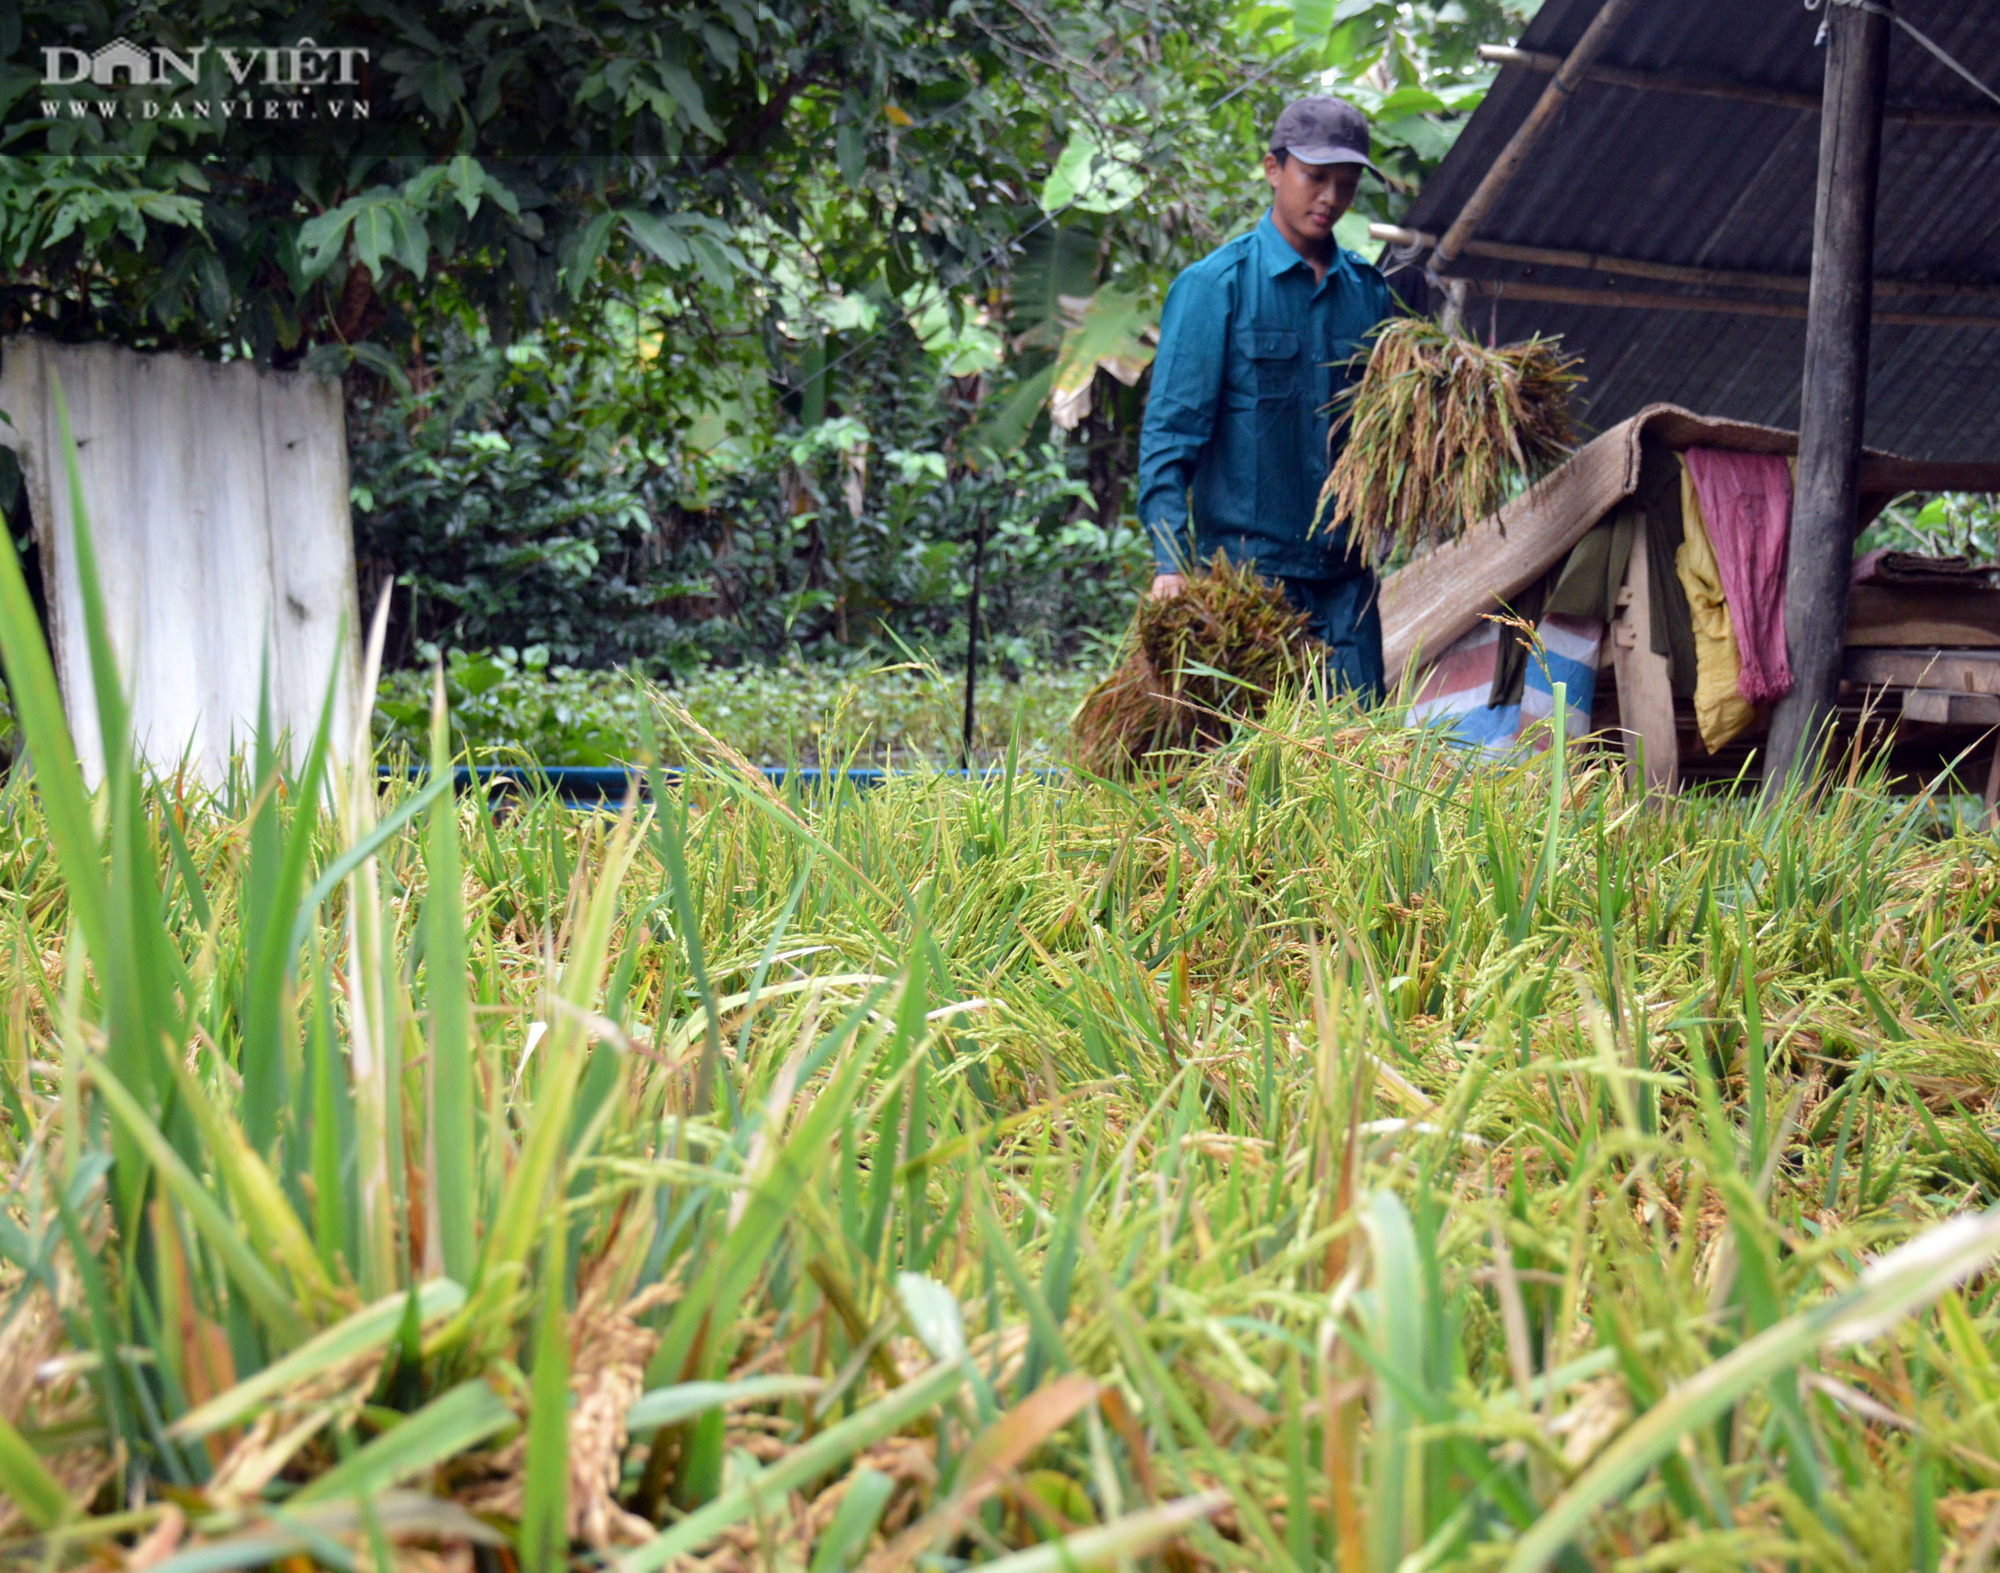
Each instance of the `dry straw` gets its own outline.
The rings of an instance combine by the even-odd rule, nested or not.
[[[1184,590],[1173,597],[1143,600],[1127,633],[1120,665],[1085,697],[1072,724],[1073,756],[1078,767],[1097,775],[1125,776],[1149,756],[1214,748],[1227,739],[1235,719],[1260,716],[1282,682],[1300,680],[1323,659],[1324,647],[1306,632],[1306,616],[1288,604],[1280,588],[1260,578],[1250,565],[1232,565],[1220,551],[1209,564],[1198,565],[1186,577]]]
[[[1347,444],[1321,492],[1315,528],[1347,522],[1352,546],[1370,563],[1417,553],[1459,539],[1473,524],[1497,511],[1522,483],[1534,481],[1562,462],[1577,446],[1569,402],[1581,361],[1561,354],[1556,340],[1538,338],[1493,349],[1454,334],[1427,318],[1402,318],[1381,329],[1361,381],[1346,395]]]

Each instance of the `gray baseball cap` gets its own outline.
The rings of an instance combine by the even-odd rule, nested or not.
[[[1315,165],[1342,163],[1358,164],[1381,174],[1369,158],[1370,136],[1367,120],[1355,106],[1333,96],[1309,96],[1292,102],[1281,112],[1269,142],[1270,151],[1284,151],[1303,162]]]

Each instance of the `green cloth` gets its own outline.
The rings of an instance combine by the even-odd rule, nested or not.
[[[1544,615],[1565,615],[1608,622],[1615,611],[1617,593],[1624,583],[1639,512],[1628,498],[1595,527],[1571,550],[1544,608]]]
[[[1650,593],[1651,649],[1668,660],[1671,692],[1675,698],[1692,699],[1697,681],[1693,613],[1676,567],[1676,554],[1684,539],[1680,464],[1677,452],[1650,439],[1643,439],[1639,484],[1634,498],[1648,521],[1647,540]]]
[[[1507,610],[1531,627],[1550,614],[1609,622],[1627,572],[1639,509],[1628,499],[1590,530],[1561,563],[1517,595]],[[1516,628],[1502,623],[1489,707],[1520,702],[1528,664],[1528,642]]]

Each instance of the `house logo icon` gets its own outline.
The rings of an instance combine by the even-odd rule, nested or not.
[[[168,80],[168,60],[178,63],[191,81],[195,73],[188,63],[171,52],[143,48],[120,36],[90,53],[76,47],[44,48],[44,87],[92,85],[101,88],[164,86]],[[197,64],[202,50],[191,52]]]
[[[149,53],[120,36],[94,52],[91,57],[90,79],[96,85],[106,87],[119,86],[118,75],[122,71],[127,79],[125,85],[141,86],[150,84],[154,79],[153,62]]]

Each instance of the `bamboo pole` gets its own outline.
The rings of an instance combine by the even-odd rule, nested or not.
[[[1582,75],[1582,79],[1640,90],[1729,99],[1818,114],[1822,106],[1818,95],[1752,84],[1592,64]],[[1884,117],[1889,123],[1950,127],[2000,127],[2000,113],[1976,109],[1935,110],[1908,106],[1885,107]],[[1563,68],[1564,56],[1504,46],[1483,45],[1478,48],[1479,59],[1488,63],[1520,67],[1537,73],[1553,73]]]
[[[1462,248],[1463,256],[1708,287],[1775,291],[1807,295],[1810,287],[1809,276],[1687,266],[1632,259],[1591,252],[1473,239]],[[1893,280],[1877,279],[1874,284],[1875,296],[1954,296],[2000,300],[2000,282]],[[1370,238],[1400,247],[1435,249],[1436,235],[1400,226],[1370,223]]]
[[[1454,279],[1449,282],[1465,285],[1468,292],[1481,297],[1623,309],[1662,310],[1800,320],[1810,320],[1809,304],[1637,291],[1616,291],[1478,279]],[[2000,329],[2000,316],[1877,310],[1870,313],[1874,323],[1890,326],[1988,331]]]
[[[1597,59],[1636,5],[1638,0],[1607,0],[1486,174],[1435,249],[1432,272],[1443,276],[1485,217]]]
[[[1829,30],[1795,499],[1787,576],[1785,627],[1794,687],[1774,711],[1764,763],[1766,798],[1780,792],[1799,764],[1811,762],[1835,703],[1846,628],[1853,539],[1857,520],[1869,350],[1872,265],[1889,47],[1888,15],[1846,0],[1828,5]]]

